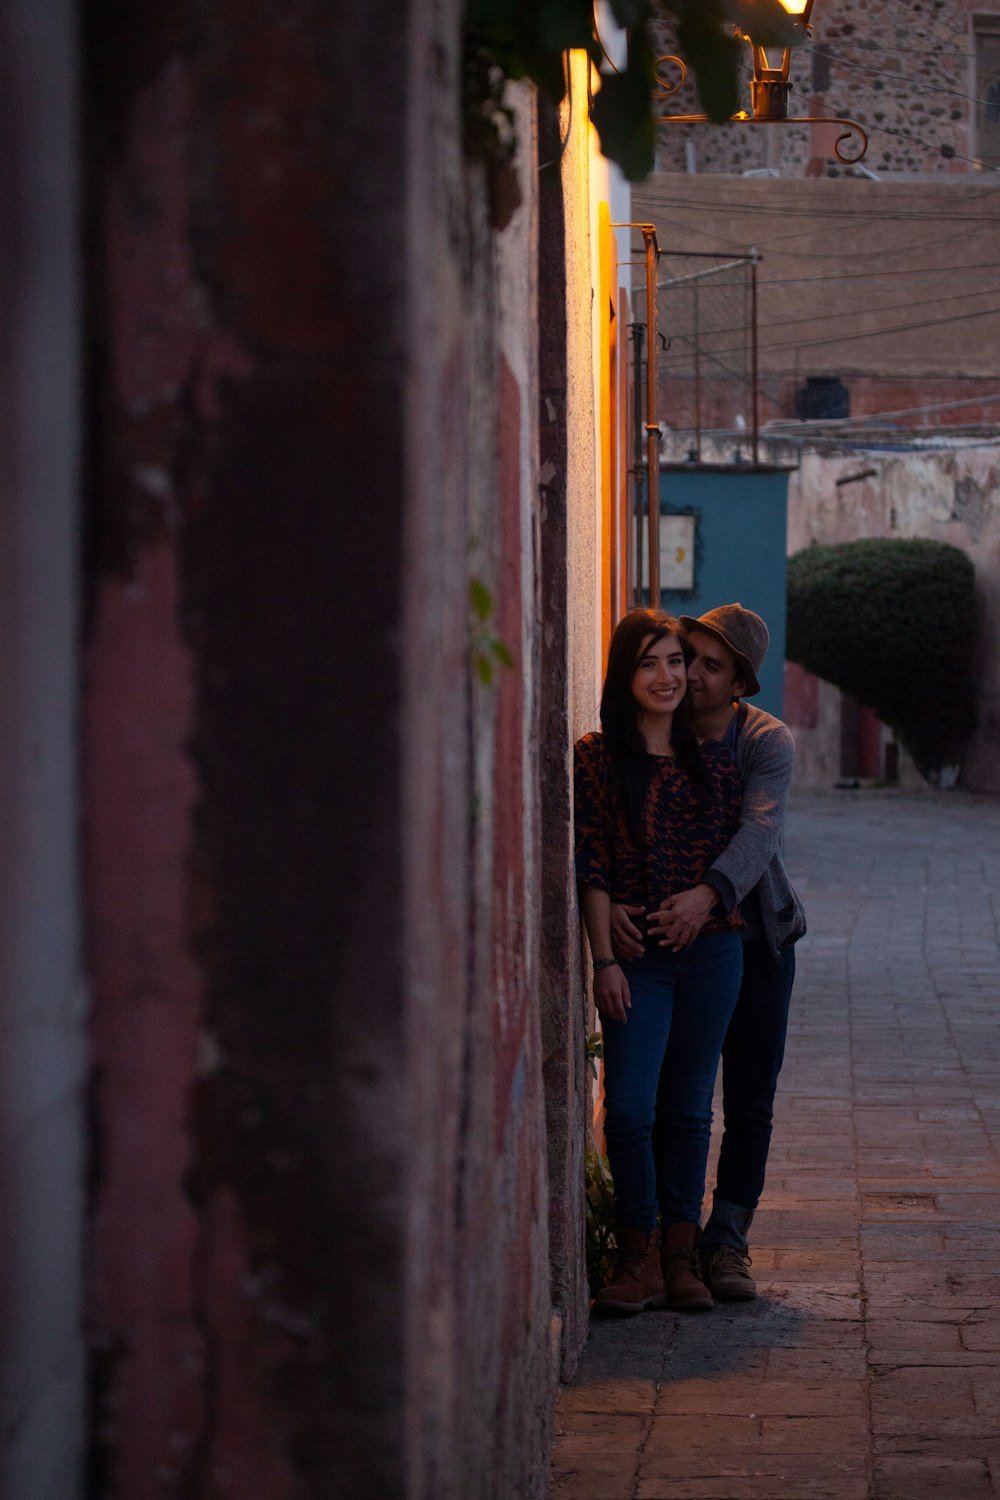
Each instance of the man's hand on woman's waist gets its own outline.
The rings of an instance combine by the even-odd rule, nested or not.
[[[711,916],[718,901],[718,894],[712,886],[702,883],[694,887],[667,898],[659,909],[650,914],[648,921],[649,936],[663,945],[678,951],[692,943]]]

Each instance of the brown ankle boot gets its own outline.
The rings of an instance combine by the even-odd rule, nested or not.
[[[666,1229],[662,1249],[662,1262],[667,1308],[680,1311],[707,1311],[713,1307],[712,1298],[702,1278],[698,1250],[700,1227],[697,1223],[680,1222],[671,1225]]]
[[[728,1245],[721,1245],[701,1252],[701,1266],[704,1279],[716,1301],[744,1301],[756,1299],[757,1294],[756,1284],[749,1270],[751,1257]]]
[[[647,1308],[661,1308],[665,1302],[660,1260],[660,1232],[655,1228],[647,1232],[634,1227],[624,1226],[616,1229],[615,1236],[621,1256],[620,1264],[614,1278],[596,1294],[593,1311],[597,1314],[629,1315],[639,1313]]]

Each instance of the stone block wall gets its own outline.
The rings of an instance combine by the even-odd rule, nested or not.
[[[880,414],[901,426],[945,427],[998,419],[1000,409],[993,351],[1000,329],[992,246],[999,177],[874,182],[857,178],[779,180],[660,172],[635,191],[635,212],[656,222],[663,247],[679,252],[711,252],[710,270],[732,257],[757,251],[758,417],[761,428],[799,420],[796,399],[812,376],[836,378],[847,391],[851,419]],[[735,431],[737,414],[750,426],[753,406],[745,381],[751,360],[752,303],[732,292],[701,328],[702,427]],[[677,318],[669,287],[662,294],[660,328],[676,345],[661,355],[661,408],[666,425],[675,430],[692,423],[693,383],[689,377],[693,363],[683,301]],[[706,294],[703,308],[716,306]]]
[[[1000,7],[987,0],[815,0],[811,38],[792,53],[790,114],[853,117],[869,132],[871,144],[864,165],[878,174],[964,174],[977,171],[977,157],[973,17],[1000,13]],[[837,176],[849,172],[832,152],[833,132],[826,126],[734,127],[664,125],[660,127],[659,167],[682,173],[689,165],[688,142],[698,173],[772,172],[782,176]],[[664,105],[664,113],[691,113],[701,108],[689,83]],[[670,29],[663,28],[662,51],[672,51]],[[748,83],[743,108],[750,108]],[[662,76],[677,78],[668,66]]]
[[[880,452],[878,444],[846,453],[833,445],[809,447],[801,451],[798,471],[791,476],[789,490],[789,554],[815,543],[825,544],[876,536],[922,537],[958,546],[975,564],[980,615],[978,653],[975,668],[978,679],[979,727],[968,747],[960,780],[973,791],[1000,792],[1000,534],[1000,445],[986,437],[953,440],[950,445],[900,451],[888,446]]]

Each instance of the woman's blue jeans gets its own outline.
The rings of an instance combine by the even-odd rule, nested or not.
[[[630,988],[631,1004],[626,1023],[603,1018],[606,1141],[615,1190],[617,1223],[649,1231],[655,1225],[658,1205],[665,1225],[700,1221],[712,1117],[712,1095],[724,1038],[739,992],[742,970],[742,943],[737,932],[705,934],[679,954],[649,943],[642,958],[622,964]],[[660,1101],[661,1131],[654,1132],[660,1074],[669,1039],[674,1063],[672,1088]]]

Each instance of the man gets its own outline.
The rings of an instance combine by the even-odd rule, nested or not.
[[[779,720],[743,700],[759,692],[758,674],[770,639],[762,618],[737,603],[716,608],[698,619],[681,616],[694,653],[687,675],[698,738],[727,742],[734,754],[744,787],[738,831],[698,885],[671,898],[648,917],[646,939],[679,947],[691,942],[714,909],[728,911],[739,902],[745,920],[743,981],[723,1050],[724,1131],[712,1211],[700,1241],[702,1273],[714,1299],[722,1301],[751,1300],[757,1293],[749,1268],[748,1232],[763,1189],[775,1091],[783,1056],[794,969],[794,944],[806,929],[802,908],[786,874],[782,854],[782,824],[794,759],[794,743],[788,728]],[[634,958],[641,955],[644,935],[636,923],[645,915],[639,907],[612,907],[612,944],[619,958]],[[665,1101],[671,1095],[669,1052],[660,1084]]]

